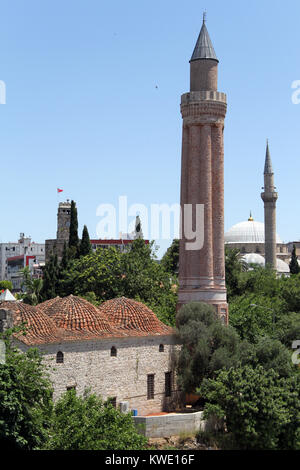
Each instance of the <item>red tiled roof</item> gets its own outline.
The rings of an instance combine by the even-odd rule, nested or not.
[[[107,333],[112,333],[113,329],[105,317],[103,317],[98,308],[86,300],[80,297],[69,295],[68,297],[52,299],[54,301],[43,307],[45,312],[55,323],[58,327],[67,330],[82,330]]]
[[[59,341],[61,335],[53,321],[47,315],[40,311],[35,307],[19,301],[4,301],[0,303],[0,308],[9,310],[13,312],[13,326],[19,326],[24,323],[26,330],[26,336],[22,332],[13,334],[18,339],[28,345],[48,342]]]
[[[138,336],[170,335],[174,333],[173,329],[163,324],[150,309],[140,302],[122,297],[104,302],[99,309],[86,300],[76,296],[71,295],[64,298],[57,297],[42,303],[35,307],[18,301],[12,302],[0,302],[0,308],[13,311],[13,322],[14,326],[26,323],[26,337],[19,333],[13,335],[21,341],[28,345],[32,345],[62,342],[67,341],[80,341],[111,338]]]
[[[125,297],[122,297],[109,300],[103,303],[99,308],[100,311],[108,320],[112,324],[116,327],[127,330],[129,335],[141,333],[160,335],[167,335],[175,333],[172,328],[167,326],[160,321],[152,310],[142,303]]]
[[[55,302],[59,299],[60,299],[60,296],[57,296],[57,297],[50,299],[47,300],[39,304],[38,305],[39,310],[40,310],[47,314],[48,310],[53,304]]]

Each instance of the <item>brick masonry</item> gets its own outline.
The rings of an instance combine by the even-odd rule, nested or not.
[[[198,301],[213,304],[217,312],[224,322],[228,323],[228,309],[226,297],[224,247],[224,146],[223,141],[224,123],[227,107],[225,94],[217,91],[217,81],[218,61],[203,58],[191,61],[190,76],[190,92],[182,95],[181,100],[181,111],[183,123],[181,173],[181,236],[179,254],[179,285],[178,308],[187,302]],[[187,204],[191,204],[193,208],[192,229],[196,231],[196,204],[202,204],[204,208],[204,244],[201,249],[191,250],[185,232],[185,216],[184,209]]]

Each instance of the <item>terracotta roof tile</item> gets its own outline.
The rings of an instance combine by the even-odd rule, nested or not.
[[[66,297],[53,299],[53,302],[44,307],[44,311],[55,323],[58,327],[67,330],[84,330],[94,332],[113,333],[114,328],[109,323],[105,317],[100,313],[98,308],[83,298],[76,296],[70,295]]]
[[[145,334],[149,335],[153,334],[157,335],[172,334],[174,333],[173,329],[160,321],[152,310],[142,303],[125,297],[121,297],[105,301],[99,308],[100,312],[106,317],[111,324],[123,330],[127,330],[130,335]]]
[[[19,301],[11,302],[4,302],[0,302],[0,308],[9,310],[13,312],[13,326],[19,326],[24,323],[26,328],[26,335],[19,333],[14,334],[14,336],[26,344],[30,345],[48,342],[59,341],[61,336],[61,334],[55,324],[47,315],[40,311],[35,307]]]
[[[163,324],[150,309],[140,302],[122,297],[104,302],[99,309],[86,300],[76,296],[71,295],[64,298],[56,298],[42,303],[35,307],[18,301],[14,302],[0,302],[0,307],[12,311],[14,327],[26,322],[27,332],[26,336],[19,334],[15,335],[18,339],[28,345],[32,345],[70,341],[82,341],[109,338],[139,336],[170,335],[174,333],[173,329]]]

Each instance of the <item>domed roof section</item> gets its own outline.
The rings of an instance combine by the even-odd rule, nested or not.
[[[105,317],[100,313],[98,308],[83,298],[76,296],[70,295],[66,297],[53,299],[56,300],[43,307],[45,312],[55,323],[58,327],[67,330],[81,330],[95,332],[112,333],[113,329]]]
[[[105,301],[99,308],[100,312],[108,319],[108,321],[117,327],[139,333],[161,335],[173,334],[173,329],[164,324],[160,321],[152,310],[142,303],[125,297],[121,297]]]
[[[248,265],[251,264],[256,264],[262,267],[265,267],[265,259],[262,255],[255,253],[246,253],[242,258]]]
[[[49,299],[39,304],[38,305],[39,310],[44,311],[42,312],[47,313],[49,309],[55,302],[61,298],[62,297],[58,296],[57,297]]]
[[[47,342],[51,342],[59,340],[59,331],[54,321],[36,307],[24,303],[19,301],[12,302],[8,301],[0,302],[0,308],[9,310],[13,312],[13,326],[19,326],[24,324],[26,331],[26,336],[22,332],[13,334],[18,339],[28,345],[39,344]]]
[[[282,260],[278,258],[277,259],[277,272],[284,273],[290,273],[290,269],[288,264]]]
[[[247,244],[248,243],[265,243],[264,223],[253,220],[251,217],[248,221],[244,221],[234,225],[226,232],[224,237],[226,244],[235,243]],[[281,244],[282,242],[277,233],[276,236],[276,243]]]
[[[255,253],[247,253],[249,254],[245,254],[242,258],[247,264],[256,264],[262,267],[265,267],[265,258],[259,254]],[[289,265],[282,260],[278,258],[277,257],[276,267],[276,271],[279,273],[288,273],[290,272]]]

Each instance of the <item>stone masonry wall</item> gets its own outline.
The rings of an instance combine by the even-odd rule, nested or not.
[[[171,398],[165,398],[165,372],[174,371],[174,357],[179,348],[173,336],[161,336],[159,337],[142,337],[117,339],[113,338],[94,341],[68,342],[60,344],[51,344],[38,346],[44,356],[44,363],[50,366],[50,376],[54,386],[54,399],[58,398],[69,387],[76,386],[77,394],[82,394],[87,387],[93,392],[105,399],[109,397],[116,397],[118,405],[120,401],[128,401],[131,409],[138,409],[138,415],[144,415],[159,412],[169,407],[177,395],[174,384]],[[155,374],[154,399],[147,399],[147,374]],[[59,350],[64,353],[64,361],[61,365],[56,363],[56,355]],[[117,357],[111,357],[110,353],[112,345],[117,348]],[[159,344],[164,344],[164,352],[159,352]],[[25,345],[20,344],[21,349],[27,349]]]

